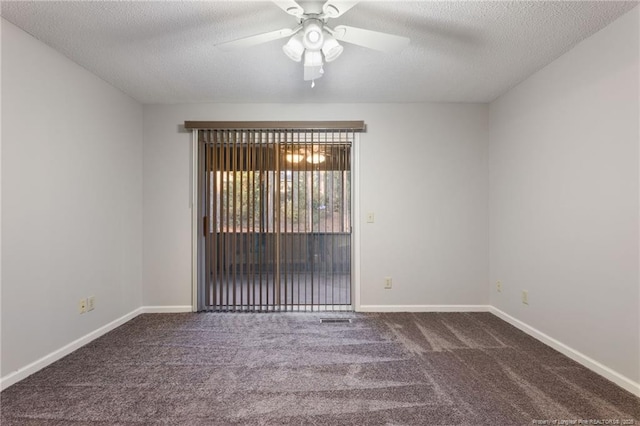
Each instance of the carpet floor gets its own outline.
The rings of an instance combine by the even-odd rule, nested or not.
[[[640,424],[640,399],[488,313],[435,313],[243,314],[212,313],[206,314],[145,314],[138,317],[0,393],[1,425],[161,424],[186,425],[519,425],[546,424]],[[352,318],[352,323],[320,323],[320,317]]]

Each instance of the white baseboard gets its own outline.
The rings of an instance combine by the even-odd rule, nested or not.
[[[490,312],[524,332],[561,353],[596,373],[602,376],[635,395],[640,397],[640,384],[628,378],[606,366],[540,331],[513,317],[497,308],[490,306]]]
[[[490,307],[487,305],[361,305],[355,308],[357,312],[488,312]]]
[[[143,306],[97,329],[51,353],[5,376],[0,378],[0,391],[20,381],[60,359],[94,340],[112,330],[143,313],[173,313],[192,312],[192,307],[189,305],[180,305],[176,306]]]
[[[176,305],[172,306],[144,306],[140,308],[141,313],[178,313],[193,312],[193,309],[191,305]]]
[[[1,378],[0,379],[0,391],[5,389],[14,384],[20,381],[60,359],[87,344],[99,337],[116,328],[142,313],[141,308],[139,308],[97,329],[51,353]]]
[[[524,332],[556,350],[635,395],[640,397],[640,384],[624,376],[600,363],[521,321],[492,306],[486,305],[362,305],[355,310],[362,312],[490,312]],[[143,313],[177,313],[192,312],[192,307],[188,305],[177,305],[175,306],[147,306],[141,307],[99,328],[53,352],[5,376],[0,378],[0,391],[3,390],[58,360]]]

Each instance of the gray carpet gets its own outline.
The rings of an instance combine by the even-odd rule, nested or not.
[[[615,421],[595,424],[640,424],[640,399],[613,384],[488,313],[300,314],[208,314],[144,314],[0,393],[2,425],[149,424],[196,425],[432,425],[525,425],[582,420]],[[319,317],[353,317],[352,324],[320,324]]]

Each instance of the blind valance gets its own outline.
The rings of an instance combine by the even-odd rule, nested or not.
[[[288,130],[315,131],[339,131],[366,132],[366,126],[364,121],[185,121],[184,126],[186,130],[261,130],[276,131],[280,130],[284,131]]]

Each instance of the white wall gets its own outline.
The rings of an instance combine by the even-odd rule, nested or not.
[[[184,120],[365,120],[369,129],[360,137],[360,197],[362,217],[368,212],[375,212],[375,224],[361,223],[361,304],[369,305],[487,305],[489,296],[487,290],[488,268],[487,146],[488,140],[488,109],[486,105],[410,104],[200,104],[196,105],[144,106],[144,268],[144,305],[191,305],[191,297],[190,134],[179,129]],[[394,290],[383,290],[384,276],[393,276]]]
[[[6,376],[141,306],[142,220],[142,106],[61,55],[2,19],[2,234],[1,377]],[[80,299],[92,295],[96,297],[96,310],[79,316],[77,306]]]
[[[499,293],[491,286],[491,304],[634,381],[640,383],[639,184],[639,12],[636,8],[596,34],[491,104],[490,115],[490,281],[502,280],[504,291]],[[523,305],[520,298],[522,289],[529,291],[529,306]]]

